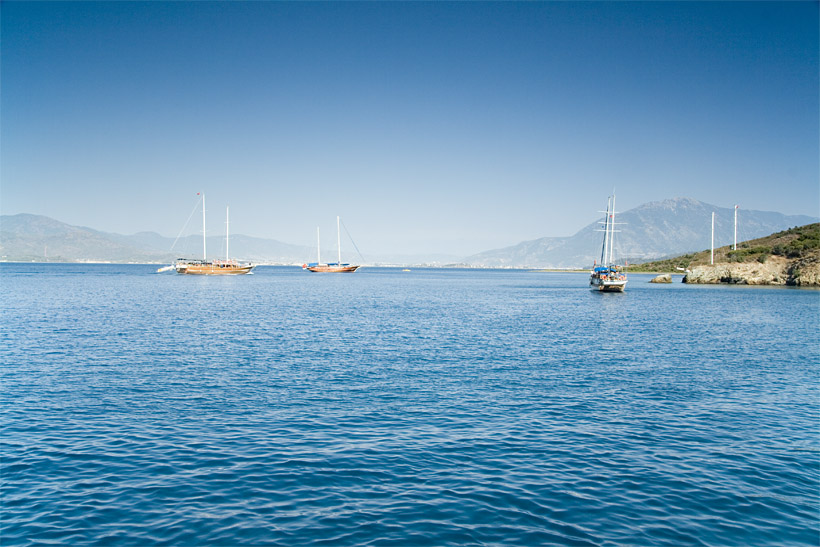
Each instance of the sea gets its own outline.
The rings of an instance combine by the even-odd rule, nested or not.
[[[157,265],[25,264],[0,264],[0,545],[244,546],[564,545],[583,546],[791,546],[820,545],[820,291],[778,287],[704,286],[650,284],[651,275],[631,274],[624,294],[599,294],[588,290],[588,274],[512,270],[363,268],[354,274],[312,274],[295,267],[257,267],[250,276],[204,277],[156,273]]]

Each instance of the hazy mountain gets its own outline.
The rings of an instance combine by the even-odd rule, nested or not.
[[[176,240],[151,232],[124,235],[102,232],[85,227],[73,226],[43,216],[20,214],[0,217],[0,259],[10,261],[45,261],[149,262],[169,263],[177,257],[199,258],[202,252],[202,236],[189,236]],[[633,262],[642,261],[706,249],[710,244],[711,212],[716,212],[716,247],[732,243],[732,209],[717,207],[686,198],[678,198],[643,205],[617,215],[620,232],[616,234],[616,254]],[[570,237],[545,237],[506,248],[489,251],[458,260],[454,257],[429,255],[407,256],[366,256],[368,263],[414,264],[459,263],[487,267],[549,267],[562,268],[587,267],[600,257],[602,237],[598,223],[594,222]],[[230,238],[230,257],[261,263],[296,264],[314,260],[316,253],[315,248],[237,234]],[[817,222],[816,218],[804,216],[787,216],[779,213],[739,210],[738,241],[761,237],[795,226]],[[207,239],[208,254],[211,258],[225,255],[225,236],[214,236]],[[334,260],[335,249],[327,248],[322,258]],[[347,249],[342,259],[353,260],[356,254]]]
[[[73,261],[149,262],[170,260],[167,249],[165,253],[139,245],[135,245],[115,234],[108,234],[84,227],[73,226],[42,216],[26,214],[0,216],[0,256],[4,260]]]
[[[733,239],[733,209],[718,207],[687,198],[676,198],[657,202],[651,202],[616,215],[617,229],[615,240],[616,258],[637,262],[710,248],[711,214],[715,211],[715,247],[730,244]],[[572,236],[559,238],[547,237],[520,243],[510,247],[488,251],[465,258],[463,262],[474,266],[499,267],[576,268],[591,266],[594,260],[600,260],[603,235],[599,230],[602,223],[595,221]],[[816,222],[817,218],[801,215],[789,216],[778,213],[740,209],[738,213],[738,241],[761,237],[792,227]]]
[[[257,262],[278,263],[291,264],[304,262],[315,257],[316,252],[315,248],[284,243],[277,240],[253,237],[239,234],[230,235],[230,257]],[[144,232],[128,236],[121,236],[130,242],[143,248],[164,249],[175,257],[202,258],[202,235],[194,235],[183,237],[176,241],[172,238],[166,238],[154,233]],[[209,258],[226,256],[225,236],[212,236],[207,238],[207,249]]]
[[[27,214],[0,216],[0,256],[4,260],[131,262],[169,262],[179,257],[199,258],[202,252],[202,240],[200,236],[187,236],[176,241],[152,232],[143,232],[131,235],[125,235],[101,232],[85,227],[72,226],[47,217]],[[315,256],[315,249],[283,243],[274,240],[245,236],[237,234],[230,238],[230,256],[256,261],[282,263],[300,263]],[[221,235],[207,238],[209,257],[220,256],[225,253],[225,239]]]
[[[130,235],[101,232],[88,228],[69,225],[47,217],[28,214],[0,216],[0,259],[8,261],[47,261],[140,262],[169,263],[178,257],[197,258],[202,257],[202,239],[200,235],[190,235],[177,240],[152,232],[142,232]],[[290,244],[275,240],[235,234],[230,237],[230,257],[260,263],[283,264],[299,264],[316,260],[316,248]],[[384,254],[375,256],[368,253],[363,262],[370,264],[443,264],[456,262],[460,256],[430,254],[418,255]],[[225,256],[225,236],[212,236],[206,239],[209,258]],[[358,261],[357,254],[351,249],[343,250],[343,260]],[[336,248],[326,248],[322,254],[324,260],[335,260]]]

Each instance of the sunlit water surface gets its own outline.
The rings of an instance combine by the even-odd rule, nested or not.
[[[590,293],[586,275],[516,271],[362,269],[353,275],[309,274],[297,268],[259,267],[249,276],[219,278],[155,274],[156,266],[3,264],[0,268],[1,338],[2,545],[117,545],[817,545],[820,540],[820,326],[820,292],[808,290],[648,284],[650,276],[632,275],[626,294]]]

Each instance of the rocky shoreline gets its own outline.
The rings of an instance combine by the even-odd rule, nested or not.
[[[693,267],[683,278],[683,283],[696,284],[715,284],[719,283],[753,285],[781,285],[815,287],[820,287],[820,256],[814,256],[791,260],[776,256],[771,256],[763,263],[723,263],[711,265]]]

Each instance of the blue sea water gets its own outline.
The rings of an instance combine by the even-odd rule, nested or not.
[[[0,486],[2,494],[0,545],[716,545],[819,545],[820,537],[820,291],[794,289],[648,284],[649,276],[632,274],[625,294],[599,294],[588,291],[586,274],[515,271],[365,269],[346,275],[308,274],[297,268],[259,267],[249,276],[213,278],[154,273],[156,266],[1,264],[0,382]]]

